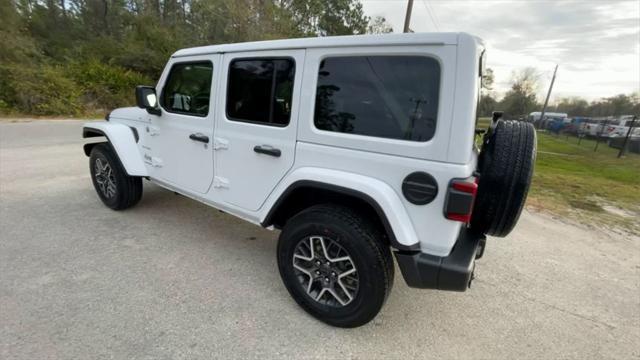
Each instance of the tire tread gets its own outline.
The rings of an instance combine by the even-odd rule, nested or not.
[[[140,200],[142,196],[142,179],[139,177],[129,176],[126,172],[115,152],[108,143],[103,143],[97,145],[92,148],[90,156],[90,170],[92,174],[92,180],[97,193],[105,205],[114,210],[124,210],[135,206]],[[117,190],[116,199],[113,203],[104,199],[95,183],[93,175],[93,163],[98,155],[107,159],[115,174]]]
[[[342,327],[355,327],[363,325],[374,318],[386,301],[393,285],[394,271],[393,259],[389,247],[380,240],[384,237],[380,230],[372,222],[358,214],[353,210],[345,206],[330,204],[318,204],[303,210],[288,221],[281,235],[278,247],[279,268],[283,279],[291,295],[298,304],[309,313],[320,320],[332,325]],[[290,288],[283,273],[282,261],[289,261],[279,257],[282,252],[281,246],[285,242],[284,238],[288,236],[287,227],[294,227],[299,223],[307,222],[313,219],[325,219],[332,224],[341,224],[347,226],[356,233],[359,239],[364,241],[357,243],[367,247],[370,252],[374,254],[375,258],[374,264],[380,264],[382,277],[383,290],[381,299],[367,299],[368,308],[349,317],[339,318],[333,318],[321,315],[307,303],[308,300],[300,296]],[[373,268],[368,271],[378,272]]]
[[[496,124],[494,129],[484,140],[479,162],[480,180],[471,226],[477,230],[489,235],[502,237],[508,235],[514,227],[518,220],[524,205],[530,184],[534,166],[536,150],[536,142],[535,131],[531,124],[515,121],[506,121],[500,120]]]

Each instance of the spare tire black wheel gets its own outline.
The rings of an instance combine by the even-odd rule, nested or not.
[[[478,163],[479,180],[478,189],[471,222],[471,228],[488,235],[502,237],[508,235],[517,223],[526,199],[532,178],[536,155],[536,133],[532,124],[524,122],[498,120],[490,129],[484,137]]]

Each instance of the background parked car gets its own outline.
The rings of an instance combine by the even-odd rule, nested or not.
[[[611,138],[609,137],[622,136],[622,137],[626,136],[633,121],[633,115],[624,115],[618,119],[611,122],[606,125],[604,130],[601,136],[604,137]],[[638,124],[635,124],[634,127],[635,128]],[[633,130],[634,135],[636,130]]]
[[[567,123],[563,129],[564,132],[568,134],[574,135],[578,135],[580,132],[580,128],[583,123],[588,121],[592,119],[591,118],[585,117],[574,117],[569,119],[569,123]]]
[[[627,144],[626,151],[640,154],[640,128],[634,128],[628,140]],[[623,145],[625,140],[626,134],[620,136],[615,134],[609,137],[608,143],[609,147],[620,149]]]
[[[565,113],[545,112],[544,118],[541,119],[541,112],[531,112],[528,117],[526,121],[533,123],[536,128],[541,129],[547,129],[550,123],[555,121],[568,122],[568,115],[569,114]],[[559,123],[556,127],[560,127]]]
[[[613,124],[613,117],[602,117],[600,118],[595,118],[582,122],[580,126],[580,133],[586,136],[590,137],[594,137],[603,136],[604,132],[604,128],[605,126]]]

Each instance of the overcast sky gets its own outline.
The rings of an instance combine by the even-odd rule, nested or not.
[[[449,32],[467,32],[480,37],[485,41],[488,51],[488,66],[494,69],[496,77],[495,89],[499,97],[508,89],[512,71],[527,66],[534,66],[540,71],[542,87],[548,87],[555,63],[560,64],[553,97],[580,96],[590,100],[613,95],[640,91],[640,0],[581,0],[469,0],[465,1],[437,0],[415,0],[410,28],[416,32],[444,31]],[[384,16],[392,25],[395,32],[402,32],[407,0],[361,0],[368,16]],[[547,91],[541,87],[540,95]]]

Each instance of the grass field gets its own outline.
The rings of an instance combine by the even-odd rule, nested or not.
[[[543,131],[538,131],[538,152],[535,171],[528,200],[528,206],[571,218],[588,224],[620,227],[640,235],[640,154],[628,153],[621,159],[617,158],[618,150],[610,147],[604,142],[600,143],[596,152],[594,152],[595,140],[583,139],[579,145],[576,137],[557,136]],[[479,122],[479,127],[487,127],[490,120],[483,117]]]
[[[636,233],[640,233],[640,154],[627,153],[623,158],[617,159],[618,150],[611,148],[605,143],[600,143],[597,151],[594,153],[595,141],[583,139],[579,145],[576,137],[557,136],[538,131],[538,156],[530,196],[529,205],[547,209],[557,213],[576,216],[586,221],[614,225],[620,225]]]

